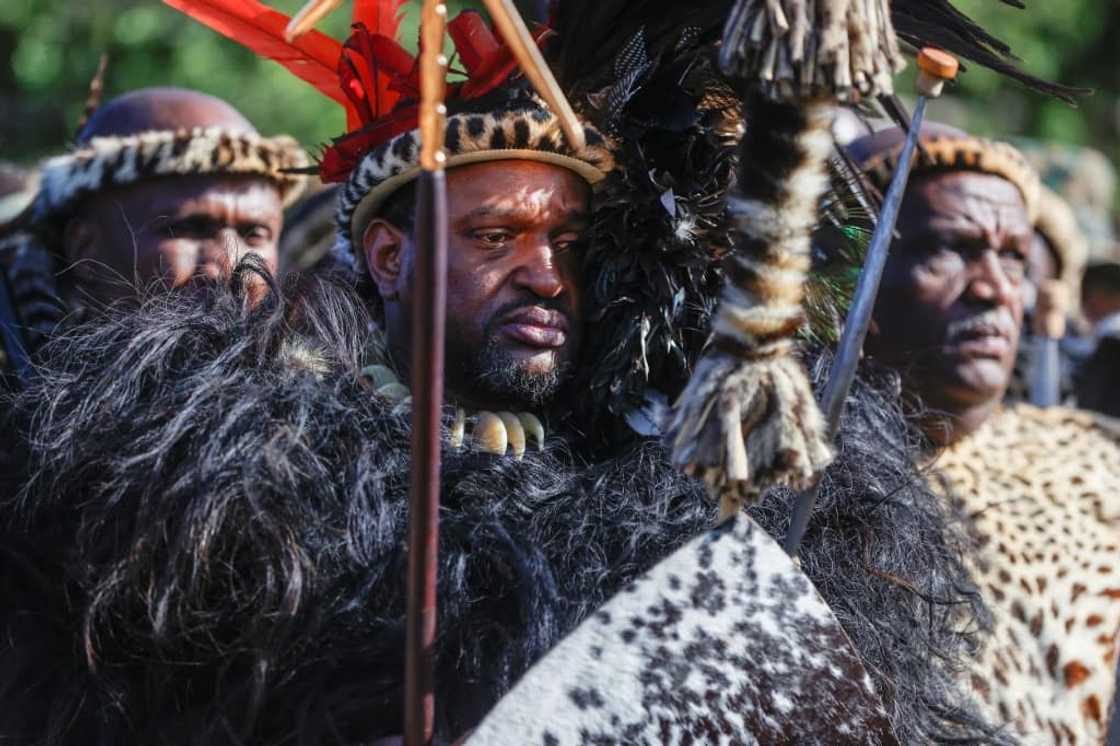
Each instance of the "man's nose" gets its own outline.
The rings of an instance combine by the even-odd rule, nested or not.
[[[562,276],[556,260],[556,253],[548,237],[540,237],[527,242],[519,253],[519,265],[514,277],[516,283],[542,298],[556,298],[563,294],[565,288]]]
[[[1001,262],[997,251],[990,249],[985,251],[971,263],[969,281],[969,293],[974,299],[993,305],[1009,305],[1020,291],[1017,284],[1009,275]]]
[[[197,274],[210,279],[217,279],[229,273],[239,258],[249,251],[248,247],[238,232],[232,229],[224,229],[208,241],[199,255]]]

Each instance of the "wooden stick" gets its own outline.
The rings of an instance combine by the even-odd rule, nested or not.
[[[342,0],[309,0],[291,20],[285,29],[284,35],[287,42],[291,42],[311,29],[329,13],[340,7]]]
[[[563,131],[571,146],[578,151],[586,145],[583,129],[565,95],[556,81],[524,22],[511,0],[483,0],[494,24],[534,88],[558,117]]]
[[[424,0],[421,17],[420,96],[421,172],[417,179],[416,205],[415,296],[413,300],[411,381],[413,397],[411,431],[410,496],[405,673],[405,741],[408,746],[430,746],[434,736],[435,705],[434,678],[437,602],[440,477],[446,299],[447,210],[444,164],[446,58],[442,52],[447,16],[446,6],[439,0]]]
[[[443,44],[447,21],[447,9],[442,0],[424,0],[421,18],[421,33],[419,63],[420,79],[419,127],[421,136],[420,155],[420,167],[427,171],[438,171],[443,169],[446,157],[443,151],[446,126],[446,108],[444,103],[448,60],[443,53]]]

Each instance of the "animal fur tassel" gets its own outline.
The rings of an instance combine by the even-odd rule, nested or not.
[[[738,0],[727,21],[720,53],[720,64],[724,71],[754,85],[767,97],[781,101],[805,100],[816,97],[828,97],[843,101],[892,93],[892,76],[904,65],[892,23],[888,0]]]
[[[738,193],[729,203],[740,232],[737,250],[725,259],[725,282],[714,324],[712,344],[676,404],[667,435],[674,462],[688,472],[703,477],[720,499],[722,516],[737,511],[742,502],[777,484],[803,489],[815,482],[832,457],[826,426],[803,368],[793,354],[794,336],[804,321],[803,294],[810,263],[809,237],[817,218],[817,203],[826,186],[825,164],[832,147],[829,106],[833,103],[892,93],[892,75],[903,66],[887,0],[737,0],[724,28],[719,65],[753,94],[746,107],[747,132],[740,146]]]
[[[725,259],[725,281],[713,327],[712,343],[677,402],[667,434],[675,465],[705,480],[721,502],[721,516],[737,511],[741,503],[774,484],[800,488],[810,486],[832,459],[825,423],[801,364],[793,354],[794,337],[804,321],[803,291],[810,264],[810,233],[816,221],[818,201],[827,185],[826,160],[832,146],[827,103],[783,104],[755,95],[748,103],[750,118],[741,149],[738,195],[728,201],[740,234],[736,251]]]

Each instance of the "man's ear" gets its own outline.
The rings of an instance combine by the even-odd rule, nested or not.
[[[407,237],[398,227],[381,218],[375,218],[366,228],[363,234],[363,248],[368,273],[376,285],[380,296],[386,300],[395,299],[399,294],[398,284],[401,272],[401,263]]]

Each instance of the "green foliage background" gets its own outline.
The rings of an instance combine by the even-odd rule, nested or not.
[[[168,84],[202,89],[231,101],[266,133],[289,132],[311,147],[339,134],[345,124],[340,109],[275,64],[261,59],[154,0],[0,0],[0,160],[28,163],[65,147],[81,114],[89,80],[103,51],[110,53],[107,96],[147,85]],[[1066,83],[1097,88],[1077,109],[1038,96],[981,69],[968,72],[952,96],[939,102],[933,116],[963,124],[979,134],[1032,136],[1079,144],[1092,144],[1120,163],[1120,37],[1120,3],[1115,0],[1028,0],[1029,10],[1020,12],[996,0],[957,0],[960,7],[1010,43],[1032,72]],[[347,13],[341,10],[328,20],[324,30],[340,37],[345,31]],[[411,2],[405,18],[405,40],[414,39],[419,2]],[[301,0],[270,0],[274,6],[291,13]],[[452,12],[470,0],[452,2]]]
[[[1092,88],[1095,93],[1081,99],[1077,108],[1031,93],[988,70],[973,68],[963,75],[954,99],[959,101],[958,121],[974,133],[991,136],[1019,135],[1074,144],[1091,145],[1105,152],[1115,164],[1120,163],[1120,3],[1115,0],[1026,0],[1027,10],[1019,11],[996,0],[956,0],[954,4],[1011,46],[1025,69],[1041,77],[1074,86]]]
[[[156,0],[0,0],[0,159],[24,164],[60,150],[72,137],[83,110],[89,83],[103,51],[109,55],[105,97],[148,85],[174,85],[202,90],[230,101],[267,134],[290,133],[307,146],[318,145],[343,132],[345,121],[342,109],[275,63],[262,59]],[[420,3],[412,1],[406,5],[401,34],[406,45],[414,48]],[[324,32],[341,39],[347,33],[348,13],[344,8],[319,25]],[[267,0],[267,4],[291,14],[302,5],[302,0]],[[470,2],[450,0],[452,15]]]

